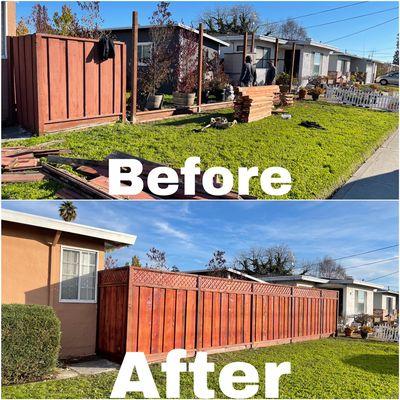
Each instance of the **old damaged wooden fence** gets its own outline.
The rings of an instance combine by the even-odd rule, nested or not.
[[[115,121],[121,118],[125,119],[126,45],[121,42],[115,42],[115,57],[101,62],[99,55],[99,46],[97,40],[44,34],[33,34],[9,38],[10,48],[10,69],[14,83],[14,102],[17,122],[26,129],[37,134],[71,128]]]
[[[338,292],[329,290],[308,289],[227,279],[157,271],[139,268],[127,267],[99,272],[98,307],[97,352],[112,359],[121,360],[126,351],[141,351],[145,353],[149,361],[163,360],[167,352],[175,348],[185,348],[191,356],[198,350],[216,352],[266,346],[320,338],[332,335],[336,331]]]

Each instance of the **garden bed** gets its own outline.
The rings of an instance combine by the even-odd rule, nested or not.
[[[389,399],[398,398],[398,347],[396,343],[391,344],[368,341],[341,339],[326,339],[315,341],[283,345],[267,348],[211,355],[208,360],[216,364],[215,373],[209,375],[209,389],[215,389],[215,398],[224,398],[218,386],[218,375],[223,366],[231,362],[248,362],[255,366],[259,372],[261,382],[257,397],[262,399],[264,391],[264,363],[291,361],[291,375],[283,375],[280,379],[280,398],[366,398]],[[117,373],[113,372],[92,376],[4,387],[2,389],[2,398],[109,398]],[[192,374],[181,373],[181,398],[194,398]],[[161,397],[165,397],[165,375],[161,372],[160,364],[153,364],[151,370]],[[139,393],[134,396],[140,399],[143,394]]]
[[[301,101],[286,110],[293,116],[290,120],[285,120],[276,115],[248,124],[239,124],[227,130],[210,129],[202,133],[193,132],[208,123],[211,116],[223,115],[232,120],[233,114],[231,109],[170,119],[155,123],[132,125],[119,123],[71,132],[65,132],[44,137],[32,138],[6,144],[12,146],[21,145],[28,146],[63,138],[58,147],[72,150],[71,157],[77,157],[102,160],[111,152],[118,151],[129,153],[153,161],[180,168],[188,157],[200,156],[202,170],[215,166],[223,166],[229,168],[233,174],[237,173],[238,167],[247,167],[258,166],[260,171],[270,166],[280,166],[288,169],[292,175],[293,183],[292,189],[285,197],[295,199],[321,199],[330,197],[385,140],[398,126],[398,114],[329,104],[323,102]],[[24,199],[54,198],[56,191],[47,181],[30,184],[21,183],[2,185],[2,198]],[[269,198],[262,191],[258,181],[251,182],[250,194],[259,198]],[[304,120],[315,121],[327,130],[308,129],[298,125]]]

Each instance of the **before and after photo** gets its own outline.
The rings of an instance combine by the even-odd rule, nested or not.
[[[2,234],[1,245],[1,389],[3,398],[248,398],[397,399],[399,395],[398,328],[399,294],[399,7],[396,1],[193,1],[98,1],[1,1],[2,66],[1,205]]]

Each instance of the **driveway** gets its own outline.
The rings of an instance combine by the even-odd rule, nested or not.
[[[387,139],[385,143],[362,165],[346,184],[341,187],[333,196],[332,199],[399,199],[399,131],[398,131]]]

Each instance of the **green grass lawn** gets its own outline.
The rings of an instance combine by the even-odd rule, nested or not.
[[[306,101],[297,103],[287,111],[293,116],[291,120],[283,120],[278,114],[253,123],[237,125],[227,130],[210,129],[203,133],[195,133],[194,129],[203,127],[209,120],[211,116],[222,115],[233,118],[231,109],[204,115],[197,115],[142,125],[116,124],[91,128],[84,130],[38,137],[8,144],[13,146],[17,144],[32,145],[61,138],[65,141],[57,146],[72,149],[72,156],[95,159],[102,159],[110,153],[117,150],[180,168],[188,157],[195,156],[201,157],[201,169],[205,169],[214,166],[223,166],[229,168],[235,177],[235,187],[237,187],[237,171],[239,167],[247,167],[258,166],[260,173],[267,167],[280,166],[288,169],[292,176],[293,182],[292,190],[286,195],[287,198],[302,199],[327,198],[346,181],[355,171],[398,126],[398,114],[330,104],[319,102]],[[13,184],[3,186],[2,191],[3,198],[18,198],[22,199],[54,197],[55,193],[50,190],[48,184],[42,182],[31,185]],[[253,178],[251,185],[251,194],[259,198],[269,198],[261,189],[258,179]],[[303,120],[314,121],[325,127],[325,131],[305,128],[298,125]]]
[[[280,398],[389,398],[393,399],[398,398],[398,346],[394,344],[348,339],[325,339],[317,341],[299,343],[252,350],[211,355],[208,360],[216,363],[216,373],[209,374],[208,387],[215,390],[215,398],[225,398],[218,385],[219,370],[228,363],[238,361],[250,363],[256,367],[259,373],[261,382],[257,398],[263,398],[264,388],[264,363],[269,362],[279,362],[290,361],[292,366],[292,374],[280,377]],[[3,387],[2,398],[109,398],[117,373],[106,373],[95,376]],[[192,374],[181,373],[181,398],[194,398]],[[151,369],[161,397],[165,396],[165,376],[161,371],[160,364],[153,364]],[[141,397],[139,392],[136,397]]]

